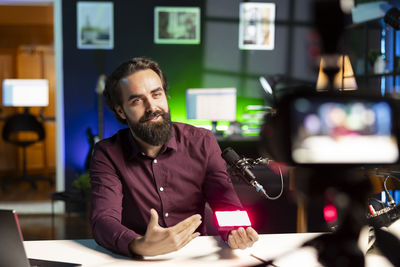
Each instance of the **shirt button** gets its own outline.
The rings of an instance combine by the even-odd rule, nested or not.
[[[155,160],[152,162],[157,163],[157,159],[153,159]]]
[[[161,188],[158,190],[163,191],[164,191],[164,188],[163,187],[159,187]]]
[[[165,217],[168,217],[170,215],[167,213],[165,213]]]

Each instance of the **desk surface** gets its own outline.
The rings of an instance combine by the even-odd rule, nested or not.
[[[260,235],[260,240],[251,248],[244,250],[232,250],[218,237],[208,236],[198,237],[191,242],[179,251],[154,257],[147,257],[143,260],[134,260],[112,253],[98,245],[93,239],[79,240],[24,241],[27,257],[32,258],[79,263],[85,266],[140,266],[144,265],[171,266],[216,266],[220,267],[227,266],[250,266],[262,263],[253,255],[266,260],[279,257],[274,263],[279,267],[290,266],[320,266],[316,258],[316,253],[314,249],[310,248],[297,249],[303,242],[314,237],[319,234],[308,233],[306,234],[282,234]],[[387,260],[377,255],[372,254],[366,256],[366,266],[392,266]]]

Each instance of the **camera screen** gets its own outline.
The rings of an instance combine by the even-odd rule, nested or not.
[[[298,98],[293,100],[290,107],[291,129],[291,155],[294,162],[301,164],[391,164],[397,162],[399,156],[397,139],[393,129],[391,104],[383,100],[374,101],[370,100],[343,99],[337,100],[316,98]]]

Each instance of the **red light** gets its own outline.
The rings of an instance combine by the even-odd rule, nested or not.
[[[323,212],[324,213],[324,217],[325,219],[328,223],[333,222],[337,220],[337,211],[335,206],[331,204],[326,204],[328,205],[325,205]]]
[[[218,224],[219,227],[234,227],[247,226],[251,226],[251,223],[248,215],[246,211],[242,211],[238,210],[239,211],[216,211],[215,214]]]

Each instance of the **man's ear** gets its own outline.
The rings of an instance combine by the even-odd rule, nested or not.
[[[118,105],[114,107],[114,109],[120,117],[124,120],[126,120],[126,116],[125,113],[120,105]]]

